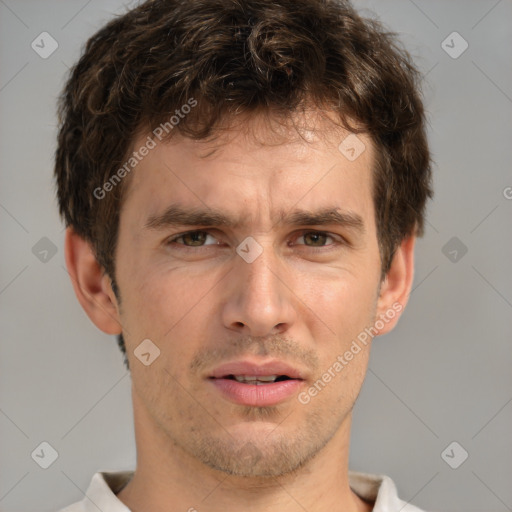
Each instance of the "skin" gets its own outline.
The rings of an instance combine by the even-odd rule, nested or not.
[[[337,146],[348,134],[312,113],[305,116],[303,139],[290,127],[273,128],[256,115],[214,142],[189,140],[178,135],[152,149],[131,174],[120,217],[119,236],[115,259],[121,303],[113,293],[110,278],[102,272],[88,244],[68,228],[66,236],[66,260],[77,297],[94,324],[109,335],[123,332],[132,375],[132,392],[137,448],[136,474],[117,497],[134,512],[196,509],[207,512],[231,510],[268,511],[361,511],[373,508],[351,490],[347,479],[351,412],[365,378],[371,342],[365,346],[305,405],[295,395],[272,407],[254,407],[235,404],[223,397],[207,378],[217,365],[240,358],[258,362],[273,357],[300,369],[304,377],[300,391],[307,390],[347,351],[360,332],[371,326],[397,303],[405,308],[413,279],[414,236],[407,237],[396,250],[390,270],[382,281],[372,193],[373,146],[368,136],[358,135],[367,148],[353,163],[342,155]],[[149,217],[161,214],[173,202],[185,207],[215,208],[241,219],[239,227],[182,226],[146,227]],[[362,218],[364,230],[345,225],[277,225],[276,211],[313,210],[333,206]],[[133,351],[147,337],[160,349],[160,356],[147,367],[136,358]],[[236,253],[236,248],[248,235],[254,238],[264,251],[250,264]],[[383,335],[393,328],[401,313],[397,313],[378,332]],[[193,230],[203,231],[174,241],[168,239]],[[144,133],[132,146],[139,148],[146,138]]]

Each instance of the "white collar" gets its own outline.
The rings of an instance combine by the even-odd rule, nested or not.
[[[116,494],[126,485],[133,475],[134,471],[117,471],[103,470],[94,474],[84,497],[82,501],[61,510],[60,512],[96,512],[100,510],[107,512],[130,512],[129,508],[117,498]],[[378,475],[349,471],[349,485],[356,494],[367,501],[374,502],[373,512],[421,512],[421,510],[399,499],[396,487],[392,479],[384,475]]]

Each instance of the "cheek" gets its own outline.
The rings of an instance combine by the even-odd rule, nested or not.
[[[161,317],[163,308],[173,311],[173,304],[166,303],[166,299],[149,272],[144,279],[135,272],[127,273],[125,280],[125,286],[122,290],[122,314],[123,324],[126,329],[128,337],[139,339],[142,335],[142,338],[155,336],[156,319]],[[153,329],[149,329],[152,325]]]
[[[319,327],[327,328],[328,332],[342,344],[349,338],[356,335],[372,321],[376,306],[378,282],[377,275],[361,274],[354,272],[339,271],[321,279],[317,276],[309,275],[303,283],[301,297],[310,310],[310,314],[308,316],[312,332],[317,331]]]
[[[199,303],[205,289],[209,284],[204,280],[192,278],[178,269],[174,268],[163,270],[155,266],[141,266],[136,272],[132,270],[130,282],[128,286],[126,313],[137,319],[137,323],[140,323],[160,335],[164,334],[188,314],[193,315],[195,305]]]
[[[330,414],[338,418],[343,417],[350,411],[357,398],[363,383],[369,358],[369,346],[361,346],[351,350],[350,346],[344,347],[344,350],[334,353],[330,357],[325,359],[319,372],[307,387],[298,396],[299,402],[312,410],[321,411],[326,414]]]
[[[319,286],[308,285],[304,296],[311,309],[308,319],[308,329],[313,335],[314,348],[322,358],[315,381],[322,392],[312,390],[313,394],[323,395],[317,402],[337,400],[343,403],[349,402],[356,397],[364,378],[368,361],[371,338],[360,336],[373,323],[377,298],[377,275],[361,277],[357,274],[339,274],[337,279],[326,280]]]
[[[182,361],[189,361],[198,349],[198,343],[205,342],[206,326],[213,326],[215,308],[211,305],[215,298],[215,283],[219,280],[209,276],[191,278],[182,272],[172,271],[161,272],[156,269],[139,276],[134,274],[131,284],[128,288],[126,303],[123,300],[123,324],[129,334],[126,339],[127,344],[137,345],[142,339],[149,338],[157,345],[161,352],[160,361],[173,375],[184,374],[187,367]]]

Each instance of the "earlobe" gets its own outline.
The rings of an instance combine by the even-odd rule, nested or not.
[[[376,320],[381,320],[379,325],[383,323],[384,327],[379,330],[379,335],[389,333],[395,326],[408,301],[411,290],[414,274],[414,249],[416,238],[415,236],[409,236],[401,242],[400,246],[396,250],[392,260],[390,268],[381,286],[377,307]]]
[[[97,261],[90,244],[74,232],[73,228],[67,227],[65,238],[65,260],[75,293],[83,309],[94,324],[105,333],[115,335],[122,333],[118,305],[110,284],[110,280]]]

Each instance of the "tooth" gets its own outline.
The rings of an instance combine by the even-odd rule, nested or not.
[[[234,378],[237,382],[244,383],[250,383],[258,385],[263,383],[274,382],[278,376],[276,375],[262,376],[240,375],[235,375]]]
[[[239,375],[235,375],[234,378],[239,382],[251,382],[256,381],[257,377],[253,376]]]
[[[279,376],[275,375],[272,375],[268,376],[261,376],[257,377],[257,380],[264,382],[273,382]]]

